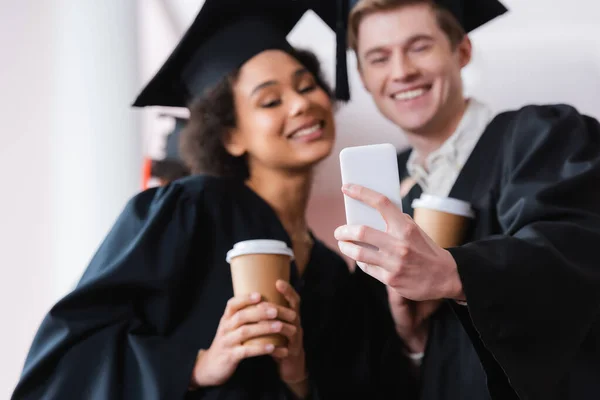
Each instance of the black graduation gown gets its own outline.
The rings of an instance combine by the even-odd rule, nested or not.
[[[289,238],[272,209],[264,201],[241,182],[220,178],[196,176],[177,181],[165,187],[144,191],[130,201],[92,260],[77,287],[50,310],[37,333],[27,358],[22,376],[13,394],[13,399],[201,399],[287,399],[291,395],[279,380],[274,361],[269,356],[244,360],[227,383],[218,387],[191,392],[187,390],[198,350],[210,346],[228,299],[233,296],[229,266],[225,260],[226,252],[238,241],[261,238],[279,239],[291,244]],[[302,297],[301,311],[307,360],[313,394],[335,392],[336,388],[354,389],[347,377],[369,368],[368,354],[365,365],[350,364],[354,358],[341,350],[347,343],[332,344],[332,338],[342,337],[337,330],[334,305],[345,304],[342,291],[351,289],[348,269],[343,259],[316,240],[309,263],[301,280],[292,264],[292,281]],[[331,347],[340,358],[320,356]],[[359,358],[366,354],[358,343],[354,355]]]
[[[464,167],[449,196],[469,201],[477,212],[465,245],[449,250],[455,259],[468,302],[468,307],[449,302],[469,336],[485,370],[489,391],[493,399],[551,400],[556,399],[590,400],[600,398],[600,258],[596,253],[600,240],[600,123],[566,105],[528,106],[497,116],[487,128]]]
[[[478,215],[470,235],[470,244],[450,250],[458,265],[458,269],[469,304],[468,308],[452,305],[475,345],[487,374],[490,391],[495,399],[511,399],[507,381],[522,400],[546,399],[598,399],[600,395],[600,264],[596,251],[600,240],[600,124],[595,119],[582,115],[568,105],[530,106],[498,116],[479,142],[450,195],[472,202]]]

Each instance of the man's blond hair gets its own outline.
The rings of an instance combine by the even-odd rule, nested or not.
[[[365,17],[374,13],[394,10],[405,6],[425,4],[430,6],[435,15],[438,24],[440,28],[447,36],[453,49],[461,42],[466,34],[465,30],[452,13],[432,0],[360,0],[353,8],[349,14],[348,27],[348,46],[356,52],[358,44],[358,33],[360,24]]]

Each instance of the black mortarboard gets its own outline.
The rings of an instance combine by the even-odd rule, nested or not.
[[[457,19],[461,24],[466,32],[470,32],[492,20],[508,11],[506,7],[497,0],[435,0],[437,4],[441,5],[450,11]]]
[[[292,50],[286,37],[307,10],[312,9],[338,34],[338,54],[342,56],[336,72],[336,97],[341,100],[348,100],[348,86],[345,60],[346,50],[346,29],[349,0],[206,0],[199,13],[165,63],[138,96],[133,105],[137,107],[152,106],[186,107],[192,98],[201,94],[229,73],[260,52],[270,49]]]
[[[201,94],[229,73],[257,54],[268,49],[291,50],[290,46],[285,37],[307,10],[305,1],[285,0],[206,0],[199,13],[181,40],[163,66],[135,100],[133,106],[148,106],[153,105],[185,107],[192,98]]]

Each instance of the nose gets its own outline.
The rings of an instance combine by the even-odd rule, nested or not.
[[[290,96],[289,106],[290,116],[295,116],[300,115],[306,112],[310,107],[310,101],[307,96],[302,94],[295,91],[291,91]]]
[[[392,55],[391,69],[391,78],[396,81],[409,81],[417,75],[418,75],[418,69],[409,57],[405,54],[401,52],[397,52]]]

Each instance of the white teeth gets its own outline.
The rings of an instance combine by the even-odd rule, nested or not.
[[[410,100],[418,97],[424,94],[425,94],[426,90],[424,88],[420,88],[418,89],[410,90],[402,92],[397,93],[392,97],[396,100]]]
[[[306,136],[311,134],[315,132],[321,128],[321,125],[322,124],[318,123],[310,127],[302,129],[291,135],[291,138],[294,138]]]

